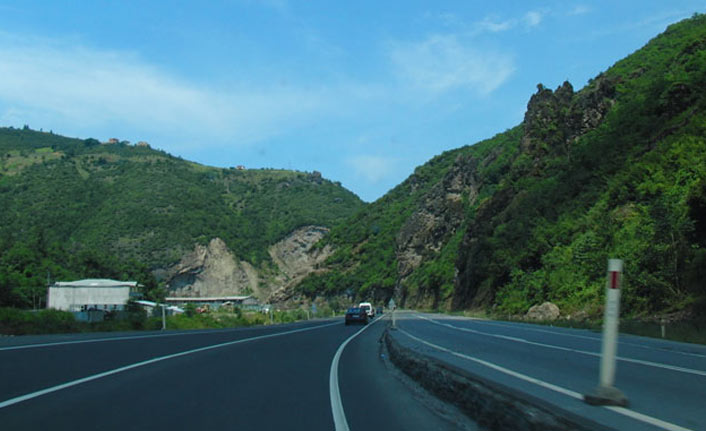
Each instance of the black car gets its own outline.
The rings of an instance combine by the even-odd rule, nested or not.
[[[360,323],[364,324],[364,325],[368,323],[368,313],[364,309],[357,307],[353,307],[348,309],[345,315],[345,325],[349,325],[351,323]]]

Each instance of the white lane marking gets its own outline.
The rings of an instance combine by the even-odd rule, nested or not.
[[[506,324],[490,321],[486,319],[474,318],[463,318],[466,320],[472,320],[483,325],[496,326],[506,328],[518,329],[536,332],[547,333],[555,335],[591,340],[600,343],[601,341],[600,335],[594,336],[579,335],[558,331],[554,331],[543,329],[531,328],[529,324],[516,324],[510,323]],[[620,341],[619,339],[618,344],[649,350],[653,350],[693,357],[706,358],[706,354],[687,352],[660,347],[642,345],[625,341]]]
[[[511,341],[547,348],[577,353],[595,357],[601,357],[600,353],[592,352],[559,346],[531,341],[519,338],[506,336],[497,334],[488,333],[468,328],[457,327],[449,324],[441,323],[421,315],[417,315],[418,318],[426,320],[437,325],[446,327],[457,330]],[[659,368],[706,377],[706,371],[699,370],[654,362],[618,356],[615,359],[625,362]]]
[[[340,322],[334,322],[329,324],[264,335],[232,341],[199,348],[154,358],[125,366],[65,383],[13,398],[0,402],[0,409],[28,400],[47,394],[112,375],[147,365],[171,359],[196,353],[220,348],[242,343],[285,335],[317,329],[319,329],[338,324]]]
[[[329,384],[331,408],[335,426],[335,431],[349,431],[349,428],[343,407],[340,392],[340,388],[338,382],[338,369],[340,358],[347,344],[357,336],[383,317],[379,317],[352,335],[341,344],[335,354],[331,366]]]
[[[217,330],[205,330],[160,334],[142,335],[102,338],[98,338],[83,340],[66,341],[45,343],[21,345],[14,346],[0,347],[0,351],[25,349],[77,344],[93,343],[128,340],[155,338],[180,336],[206,334],[214,334],[228,332],[233,332],[244,328],[242,327]]]
[[[432,343],[415,336],[402,329],[397,329],[407,336],[421,343],[436,349],[450,354],[479,364],[527,382],[535,384],[545,388],[568,396],[583,401],[583,396],[577,392],[538,379],[497,365],[490,362],[463,354]],[[668,431],[694,431],[687,428],[623,408],[608,406],[607,408],[615,412],[629,417],[636,420],[660,427]]]

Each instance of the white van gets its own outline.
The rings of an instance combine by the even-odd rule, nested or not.
[[[358,307],[365,309],[369,317],[369,318],[373,318],[375,315],[375,310],[370,302],[361,302]]]

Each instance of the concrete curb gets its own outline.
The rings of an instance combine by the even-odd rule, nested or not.
[[[523,394],[506,387],[472,374],[467,371],[402,346],[389,332],[389,327],[383,335],[392,363],[426,389],[444,401],[454,405],[485,429],[493,431],[574,431],[605,430],[605,427],[570,412],[561,410],[543,400]]]

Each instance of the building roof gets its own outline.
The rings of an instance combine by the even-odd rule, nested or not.
[[[156,302],[144,300],[136,300],[135,303],[140,305],[152,307],[156,307],[158,305]]]
[[[120,281],[109,279],[85,279],[76,281],[66,282],[58,281],[53,284],[52,287],[94,287],[98,288],[109,287],[137,287],[138,283],[135,281]]]
[[[205,302],[228,301],[242,301],[251,297],[249,294],[245,296],[234,296],[212,297],[169,297],[165,298],[165,301],[170,302]]]

